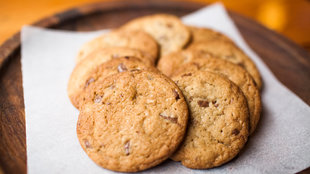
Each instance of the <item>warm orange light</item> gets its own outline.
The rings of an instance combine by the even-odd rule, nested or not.
[[[263,24],[272,29],[280,31],[284,28],[287,22],[287,11],[286,4],[284,0],[274,0],[272,1],[266,1],[260,5],[259,9],[258,7],[257,20],[259,21]]]

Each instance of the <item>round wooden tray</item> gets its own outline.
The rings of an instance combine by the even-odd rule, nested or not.
[[[20,56],[20,33],[18,33],[5,42],[0,48],[0,129],[0,173],[26,173],[27,169],[26,143],[25,120]],[[310,56],[306,51],[289,40],[253,21],[233,12],[229,12],[246,41],[256,53],[260,56],[281,82],[294,92],[307,103],[310,104]],[[80,31],[87,31],[117,27],[129,20],[139,16],[156,13],[170,13],[179,16],[185,15],[198,9],[206,5],[188,2],[181,2],[161,0],[150,0],[146,1],[140,0],[132,0],[128,1],[104,2],[87,5],[69,10],[44,19],[34,24],[36,26],[65,30]],[[310,173],[310,168],[300,173]]]

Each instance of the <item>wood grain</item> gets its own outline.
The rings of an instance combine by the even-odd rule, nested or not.
[[[20,34],[18,33],[13,37],[4,43],[0,48],[0,128],[0,171],[7,173],[26,173],[27,167],[26,163],[27,159],[26,155],[25,122],[21,68],[20,59]],[[233,19],[247,42],[252,48],[263,60],[279,79],[282,82],[290,89],[303,99],[306,103],[310,104],[310,94],[309,90],[310,80],[310,57],[307,52],[282,36],[265,28],[251,20],[232,12],[229,13]],[[180,16],[185,15],[202,7],[204,5],[194,3],[157,0],[144,1],[142,0],[133,0],[135,1],[112,2],[107,2],[89,5],[73,9],[63,12],[42,20],[33,25],[44,27],[77,31],[89,31],[107,28],[117,27],[129,20],[142,15],[165,12]],[[302,172],[309,173],[309,169]]]

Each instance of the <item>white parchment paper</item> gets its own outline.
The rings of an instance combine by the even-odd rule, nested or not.
[[[24,94],[26,121],[27,149],[28,173],[35,173],[114,173],[96,165],[84,152],[79,144],[76,133],[76,124],[79,112],[72,106],[66,93],[67,83],[75,64],[74,60],[79,48],[82,44],[103,32],[92,32],[84,33],[50,30],[27,26],[22,29],[22,67]],[[184,17],[183,21],[187,24],[213,28],[224,33],[234,40],[254,61],[260,70],[264,84],[262,95],[263,111],[261,119],[255,134],[251,136],[244,149],[237,158],[225,165],[214,169],[204,170],[193,170],[185,168],[179,163],[168,160],[160,165],[144,172],[149,173],[224,173],[294,173],[310,166],[310,107],[279,82],[256,54],[246,45],[239,32],[221,4],[215,4]]]

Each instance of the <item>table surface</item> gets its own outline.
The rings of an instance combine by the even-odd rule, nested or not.
[[[237,0],[233,1],[229,0],[220,0],[227,8],[260,22],[269,28],[273,29],[289,38],[310,52],[310,1],[308,0],[263,0]],[[14,33],[18,32],[23,25],[30,24],[42,18],[75,6],[79,6],[88,3],[100,1],[100,0],[42,0],[39,1],[35,0],[0,0],[0,19],[1,23],[0,32],[0,45],[6,40],[11,37]],[[212,3],[219,0],[186,0],[189,1],[194,1],[202,3]],[[101,0],[102,1],[114,1],[112,0]]]

